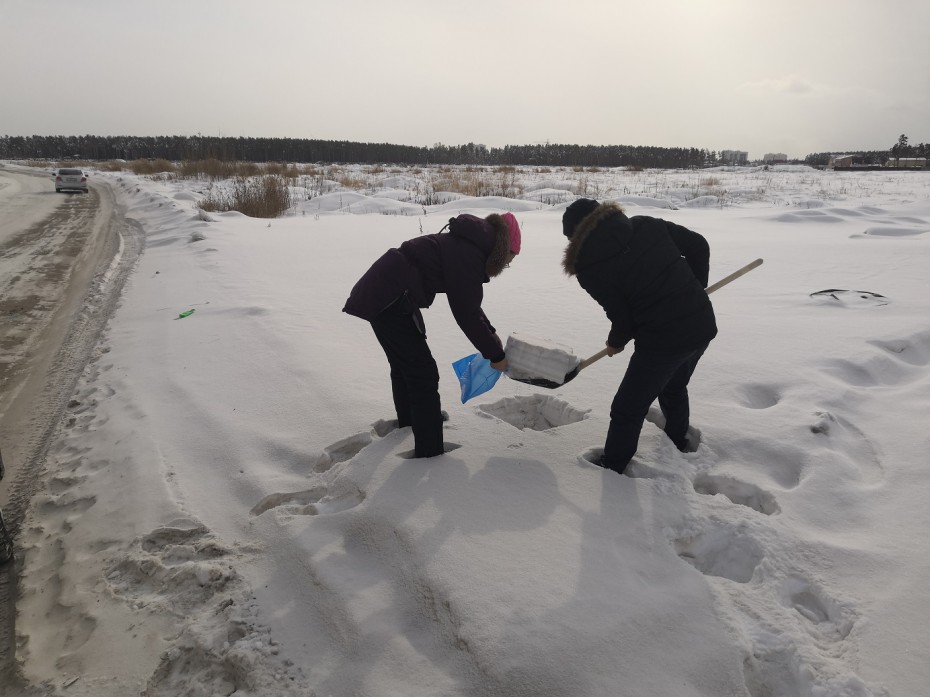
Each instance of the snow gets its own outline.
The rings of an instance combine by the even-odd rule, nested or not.
[[[559,384],[563,383],[567,374],[579,365],[581,361],[572,351],[571,347],[549,340],[543,339],[521,332],[513,332],[508,336],[505,347],[508,363],[507,375],[514,379],[525,379],[540,378]]]
[[[712,296],[720,328],[692,381],[692,423],[702,434],[698,451],[683,455],[664,437],[653,409],[627,477],[589,464],[606,433],[610,403],[627,363],[628,351],[598,362],[555,391],[501,379],[492,391],[462,406],[450,363],[473,352],[441,296],[425,315],[431,348],[440,366],[447,441],[462,446],[432,460],[403,459],[414,443],[409,429],[394,430],[387,363],[368,325],[339,311],[354,282],[383,251],[410,237],[439,230],[452,214],[515,211],[523,230],[523,251],[508,270],[485,287],[484,309],[502,336],[526,331],[589,355],[603,347],[609,327],[600,307],[561,271],[561,212],[571,197],[547,191],[554,201],[468,196],[433,206],[396,195],[425,176],[402,172],[384,181],[391,193],[333,191],[298,202],[291,215],[271,221],[218,213],[201,218],[189,198],[202,195],[203,183],[153,180],[120,173],[93,173],[95,186],[109,185],[146,232],[147,246],[50,449],[43,487],[23,529],[24,564],[17,624],[23,674],[68,695],[461,695],[905,697],[926,691],[930,562],[926,419],[930,402],[930,178],[924,173],[838,173],[775,167],[713,170],[715,194],[701,193],[703,172],[601,172],[518,172],[529,190],[551,189],[564,181],[608,201],[631,195],[630,213],[661,216],[705,234],[711,246],[711,283],[759,256],[766,263]],[[857,302],[855,292],[881,294],[885,303]]]

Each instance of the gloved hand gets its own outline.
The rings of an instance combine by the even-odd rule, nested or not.
[[[606,348],[606,356],[611,357],[618,353],[622,352],[624,347],[622,346],[618,348],[610,345],[611,344],[605,344]]]

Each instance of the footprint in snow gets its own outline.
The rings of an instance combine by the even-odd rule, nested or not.
[[[259,516],[272,509],[279,509],[292,515],[315,515],[335,513],[353,508],[365,499],[365,494],[349,481],[343,482],[338,481],[331,486],[322,485],[295,492],[278,492],[270,494],[261,499],[250,511],[250,515]],[[370,431],[357,433],[335,442],[325,448],[323,452],[312,464],[311,470],[316,473],[324,473],[332,469],[336,464],[351,460],[373,442],[373,435],[382,439],[397,429],[397,421],[381,419],[373,423]],[[446,443],[446,452],[461,447],[456,444]],[[411,453],[400,453],[400,457],[413,457]],[[448,414],[443,412],[444,421],[448,419]]]
[[[136,607],[148,607],[183,616],[199,608],[236,581],[237,576],[229,560],[235,551],[223,545],[203,524],[187,519],[179,519],[167,525],[159,527],[134,541],[131,547],[115,558],[105,574],[106,584],[112,594],[131,603]]]
[[[755,569],[765,557],[764,551],[757,541],[742,527],[716,526],[708,528],[693,535],[685,536],[675,540],[672,545],[679,557],[693,566],[705,575],[729,579],[738,583],[748,583],[752,579]]]
[[[380,438],[383,438],[398,428],[398,423],[397,419],[380,419],[371,424],[372,431]]]
[[[884,468],[876,450],[868,436],[852,423],[827,411],[818,411],[813,414],[815,421],[809,426],[810,432],[817,438],[819,446],[828,448],[837,458],[837,466],[841,466],[855,478],[867,484],[876,484],[884,479]]]
[[[170,525],[157,528],[140,539],[140,548],[146,553],[158,556],[166,567],[194,560],[199,561],[221,558],[230,554],[230,550],[220,543],[205,526],[183,521],[176,526]]]
[[[807,449],[793,442],[779,441],[770,443],[764,440],[744,438],[735,438],[728,444],[721,444],[717,447],[720,463],[729,462],[728,466],[743,470],[755,476],[764,475],[771,479],[774,484],[786,490],[798,488],[806,475],[806,465],[809,459]]]
[[[895,340],[880,340],[867,342],[886,351],[890,356],[903,363],[920,368],[926,368],[930,363],[930,330],[925,330],[904,338]]]
[[[732,503],[745,506],[765,515],[773,515],[779,513],[781,509],[772,494],[751,483],[741,481],[733,477],[722,475],[705,474],[697,476],[693,482],[694,490],[700,494],[714,496],[719,494],[730,500]]]
[[[312,468],[314,472],[320,473],[325,472],[337,464],[351,459],[373,441],[370,432],[361,432],[338,441],[326,447],[323,452],[314,463]]]
[[[651,479],[668,478],[673,476],[669,473],[661,470],[647,463],[634,458],[628,465],[624,471],[622,476],[633,478]],[[602,470],[606,469],[601,465],[604,451],[602,447],[594,447],[577,456],[577,462],[581,467]]]
[[[694,426],[689,426],[686,435],[686,448],[683,452],[688,454],[693,453],[698,451],[702,440],[702,431]],[[666,420],[660,409],[656,407],[650,407],[647,413],[645,420],[650,423],[654,424],[657,428],[664,431]]]
[[[589,468],[602,469],[601,464],[600,464],[603,457],[603,448],[591,448],[578,456],[577,460],[579,465]]]
[[[875,340],[866,342],[880,349],[880,353],[872,352],[853,361],[835,358],[825,362],[824,372],[841,382],[856,387],[887,386],[918,383],[927,378],[927,368],[930,363],[930,331],[924,330],[900,339]]]
[[[337,492],[330,492],[326,486],[318,486],[307,490],[296,492],[274,493],[265,497],[250,510],[250,515],[259,516],[272,509],[281,509],[286,513],[294,515],[316,515],[337,513],[355,507],[365,499],[361,491],[354,487]]]
[[[854,621],[849,610],[829,597],[822,589],[802,578],[790,577],[784,583],[780,591],[780,601],[785,607],[793,609],[801,615],[822,638],[835,641],[843,640],[850,634]]]
[[[781,401],[781,392],[777,387],[759,384],[748,384],[741,387],[743,406],[752,409],[767,409],[775,406]]]

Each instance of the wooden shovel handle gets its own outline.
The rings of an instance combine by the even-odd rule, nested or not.
[[[587,367],[598,360],[606,356],[608,351],[607,346],[587,359],[582,360],[577,369],[579,371]]]
[[[710,294],[762,264],[764,259],[758,258],[710,286],[706,290],[707,294]]]
[[[710,294],[762,264],[764,259],[758,258],[710,286],[706,290],[707,294]],[[579,372],[607,355],[608,348],[606,347],[580,363],[576,371]]]

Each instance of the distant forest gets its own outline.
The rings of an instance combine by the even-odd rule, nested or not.
[[[699,168],[723,164],[719,152],[701,148],[668,148],[651,146],[543,144],[508,146],[493,148],[473,143],[452,146],[439,143],[429,147],[312,139],[191,136],[60,136],[0,136],[0,159],[113,160],[163,159],[173,161],[216,159],[223,161],[307,163],[343,163],[421,165],[512,165],[582,167]],[[843,154],[856,155],[863,164],[882,164],[893,154],[923,157],[930,156],[930,145],[908,146],[904,135],[889,151],[847,151]],[[826,166],[834,153],[813,153],[798,161],[813,166]]]
[[[717,152],[704,149],[617,145],[581,145],[541,144],[490,148],[474,143],[452,146],[441,144],[425,147],[344,141],[279,138],[243,138],[199,136],[0,136],[0,159],[55,159],[110,160],[163,159],[173,161],[215,159],[226,161],[309,163],[341,163],[427,165],[432,164],[574,166],[665,168],[698,168],[720,163]]]

